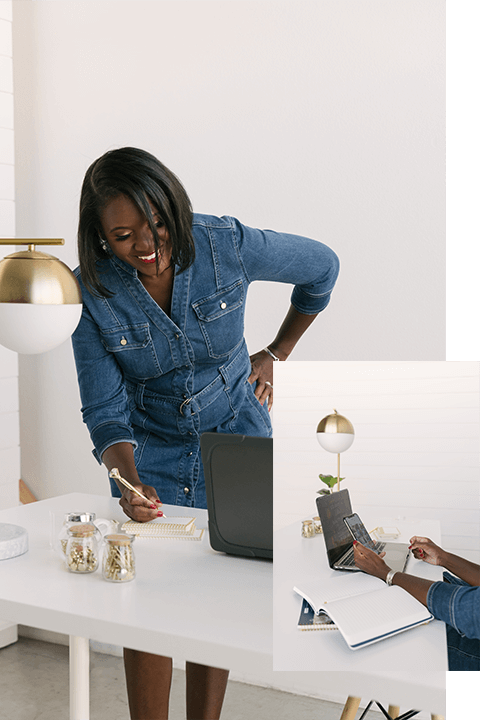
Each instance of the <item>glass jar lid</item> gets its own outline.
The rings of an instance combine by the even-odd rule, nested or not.
[[[76,537],[88,537],[93,536],[96,531],[96,527],[91,523],[79,523],[71,526],[68,530],[69,535]]]
[[[115,534],[111,534],[104,536],[104,540],[110,543],[118,545],[127,545],[131,544],[134,540],[136,536],[122,533],[117,533]]]

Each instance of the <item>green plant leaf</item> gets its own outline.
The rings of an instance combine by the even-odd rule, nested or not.
[[[336,485],[337,481],[337,477],[331,475],[327,475],[319,474],[319,477],[323,483],[324,483],[330,488],[334,487]],[[346,478],[340,478],[340,482],[341,481]]]

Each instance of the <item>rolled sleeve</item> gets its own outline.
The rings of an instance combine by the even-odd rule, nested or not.
[[[88,310],[84,308],[80,322],[72,337],[72,341],[82,405],[81,411],[83,419],[89,431],[94,447],[93,453],[98,462],[102,463],[102,455],[108,447],[121,442],[129,442],[135,447],[137,446],[131,425],[127,394],[122,372],[115,359],[103,346],[98,329]]]
[[[292,234],[279,233],[271,230],[254,229],[243,225],[234,218],[228,218],[232,223],[241,261],[248,281],[261,280],[294,284],[291,301],[296,310],[304,314],[317,314],[326,308],[339,273],[339,260],[334,251],[320,241]]]
[[[440,581],[432,584],[427,592],[427,607],[436,618],[442,620],[454,628],[461,635],[471,639],[480,639],[480,587],[473,587],[465,585],[452,584]]]

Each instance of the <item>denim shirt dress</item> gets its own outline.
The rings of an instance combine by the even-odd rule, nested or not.
[[[443,572],[444,581],[435,582],[430,587],[427,594],[427,607],[436,618],[445,622],[447,627],[447,637],[449,669],[455,671],[480,670],[480,587],[472,586],[447,572]]]
[[[83,285],[78,267],[75,272],[81,286],[84,306],[80,323],[72,338],[82,404],[82,413],[94,446],[93,452],[99,463],[105,450],[116,443],[128,441],[133,444],[136,467],[142,482],[155,487],[162,502],[186,506],[207,507],[199,443],[202,432],[236,433],[255,436],[271,436],[271,427],[268,409],[259,403],[248,380],[251,370],[249,355],[244,338],[244,313],[248,286],[254,280],[277,281],[294,285],[291,301],[298,312],[315,315],[327,306],[338,274],[339,264],[336,254],[321,242],[303,237],[246,227],[233,218],[195,214],[192,227],[196,251],[195,261],[188,269],[174,278],[170,318],[154,301],[137,276],[137,270],[114,255],[97,263],[100,281],[113,295],[107,298],[91,295]],[[116,484],[111,481],[112,495],[121,496]]]

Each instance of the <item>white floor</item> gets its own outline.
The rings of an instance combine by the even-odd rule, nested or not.
[[[68,647],[21,637],[17,642],[0,650],[0,720],[67,720],[69,703],[68,658]],[[237,682],[229,682],[222,714],[222,720],[339,720],[343,709],[341,705],[279,691],[266,689]],[[91,720],[129,720],[122,658],[91,651],[90,679],[91,685],[90,696]],[[185,720],[185,679],[183,671],[175,669],[170,704],[170,720]],[[369,712],[367,717],[371,719],[383,717],[378,712]]]

